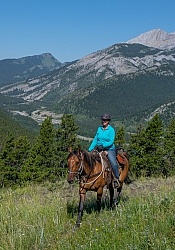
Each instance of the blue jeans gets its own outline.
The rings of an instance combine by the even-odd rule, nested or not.
[[[118,168],[119,170],[118,164],[116,158],[116,150],[115,149],[113,150],[108,150],[108,158],[111,164],[114,174],[116,178],[119,178],[119,172]]]

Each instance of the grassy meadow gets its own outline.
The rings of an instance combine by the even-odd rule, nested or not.
[[[118,207],[112,210],[108,210],[108,190],[104,190],[102,209],[100,215],[95,211],[96,205],[95,199],[96,193],[88,192],[81,227],[73,231],[77,216],[77,208],[79,199],[78,194],[78,184],[70,186],[65,180],[56,184],[45,183],[44,185],[33,185],[21,188],[14,189],[0,189],[0,250],[57,250],[68,249],[99,250],[104,249],[119,250],[131,250],[154,249],[171,250],[175,249],[175,176],[167,179],[145,179],[133,182],[129,185],[124,185],[119,205]]]

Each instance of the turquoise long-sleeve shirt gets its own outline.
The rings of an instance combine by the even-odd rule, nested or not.
[[[96,134],[88,150],[88,151],[92,151],[96,146],[102,146],[107,150],[111,150],[115,149],[114,141],[115,139],[115,132],[114,128],[110,125],[109,124],[105,130],[103,127],[103,126],[98,127]]]

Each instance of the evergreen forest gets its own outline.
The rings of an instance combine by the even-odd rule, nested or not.
[[[38,133],[32,141],[28,135],[15,135],[11,133],[8,134],[0,152],[0,187],[20,186],[29,183],[40,183],[46,181],[55,182],[65,178],[67,171],[67,159],[69,148],[77,149],[79,145],[82,149],[87,149],[89,144],[77,138],[77,133],[78,127],[76,124],[74,116],[69,114],[64,114],[59,125],[56,128],[52,123],[52,117],[47,117],[42,124]],[[175,174],[175,119],[172,119],[166,127],[158,114],[157,114],[143,127],[140,125],[137,129],[137,133],[131,134],[129,141],[127,139],[124,127],[122,127],[117,131],[115,142],[117,147],[121,147],[128,152],[130,165],[130,178],[149,177],[167,177]]]

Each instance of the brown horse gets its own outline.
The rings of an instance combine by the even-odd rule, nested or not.
[[[95,157],[94,158],[94,154],[85,150],[80,150],[75,151],[71,151],[67,158],[68,164],[68,173],[67,182],[72,183],[77,177],[79,180],[79,192],[80,198],[78,210],[78,215],[76,225],[78,228],[80,225],[83,213],[83,207],[87,191],[93,191],[97,192],[97,208],[100,213],[101,206],[101,202],[103,191],[104,186],[106,186],[106,184],[109,189],[110,197],[110,206],[111,208],[118,203],[118,197],[121,191],[124,180],[126,179],[128,174],[129,166],[128,160],[124,154],[120,157],[122,157],[121,167],[119,170],[120,174],[120,187],[116,190],[113,186],[113,176],[111,168],[99,153],[100,157],[100,160]],[[118,191],[115,196],[115,190]]]

